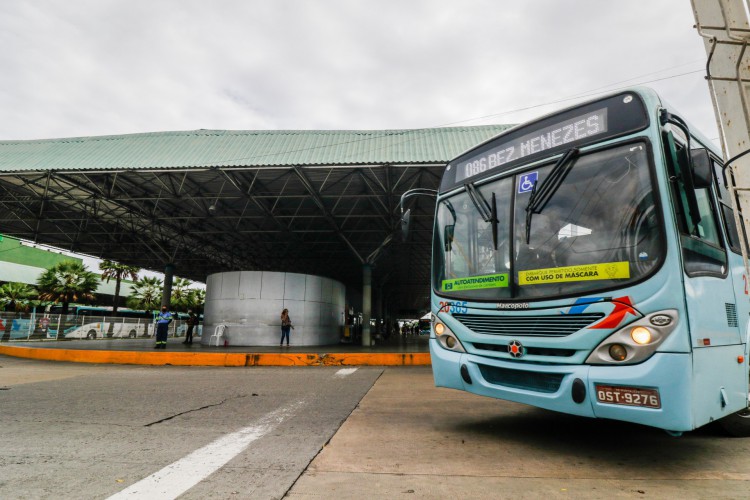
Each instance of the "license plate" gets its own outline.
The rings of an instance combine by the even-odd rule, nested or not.
[[[658,390],[633,387],[614,386],[604,385],[596,385],[597,400],[602,403],[614,404],[652,408],[661,408],[661,404]]]

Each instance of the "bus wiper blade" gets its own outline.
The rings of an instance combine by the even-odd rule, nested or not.
[[[564,153],[554,166],[546,179],[540,184],[535,182],[530,195],[529,202],[526,208],[526,244],[529,244],[531,221],[533,214],[540,214],[546,205],[562,184],[572,168],[574,159],[578,157],[580,150],[577,148],[571,148]]]
[[[526,208],[525,232],[525,236],[526,244],[528,245],[530,241],[530,233],[531,223],[533,212],[530,208],[534,199],[536,192],[538,181],[536,181],[533,186],[530,195],[530,199],[529,203]]]
[[[492,233],[494,249],[497,250],[497,229],[498,223],[496,201],[495,192],[492,193],[492,205],[490,205],[480,191],[471,183],[467,183],[465,187],[470,198],[480,214],[484,222],[490,223],[492,228]]]
[[[578,156],[580,151],[578,148],[572,148],[563,155],[553,167],[548,177],[538,187],[536,184],[532,192],[527,210],[537,214],[541,213],[545,206],[562,184],[570,171],[573,164],[572,160]]]
[[[497,211],[496,196],[494,192],[492,193],[491,216],[491,221],[492,234],[494,249],[497,250],[498,246],[498,224]]]

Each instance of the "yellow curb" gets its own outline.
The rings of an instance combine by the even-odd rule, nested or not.
[[[172,352],[84,350],[27,347],[0,345],[0,354],[22,358],[42,360],[102,364],[201,366],[222,366],[229,367],[252,366],[430,366],[430,353],[246,353]]]

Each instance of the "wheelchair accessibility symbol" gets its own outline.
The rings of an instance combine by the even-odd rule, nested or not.
[[[538,172],[533,172],[521,176],[519,180],[518,192],[519,194],[529,192],[531,192],[538,179]]]

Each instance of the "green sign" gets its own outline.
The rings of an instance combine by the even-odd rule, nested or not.
[[[459,278],[442,281],[442,291],[456,291],[481,289],[500,288],[508,287],[508,273],[496,274]]]

